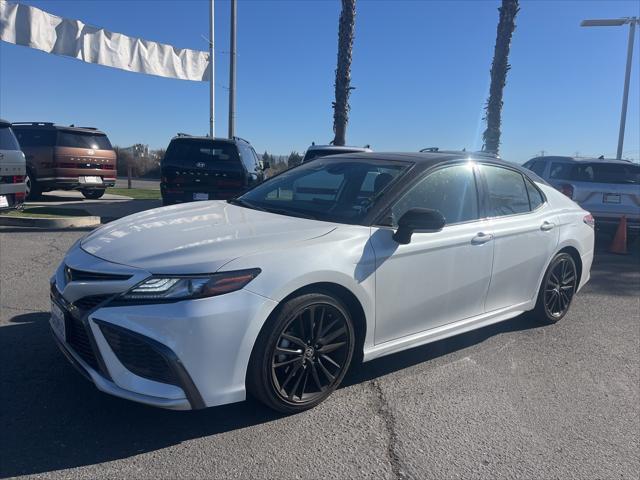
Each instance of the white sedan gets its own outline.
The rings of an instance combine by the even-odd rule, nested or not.
[[[497,159],[461,154],[420,153],[394,154],[371,153],[351,154],[322,158],[280,174],[234,200],[191,203],[146,211],[108,224],[73,245],[51,280],[53,337],[69,360],[102,391],[127,399],[170,409],[196,409],[240,401],[249,393],[278,411],[296,412],[315,406],[336,390],[353,360],[365,361],[503,321],[531,310],[542,322],[556,322],[566,314],[575,295],[588,280],[593,256],[594,234],[591,215],[529,171]]]

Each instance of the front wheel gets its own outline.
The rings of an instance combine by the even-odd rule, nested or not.
[[[348,310],[337,298],[321,293],[313,293],[300,296],[286,302],[268,322],[259,336],[251,356],[247,378],[247,388],[256,398],[270,407],[284,413],[295,413],[312,408],[327,398],[340,384],[351,362],[355,345],[353,324]]]
[[[568,311],[577,287],[577,270],[574,259],[568,253],[560,253],[553,258],[543,278],[534,312],[535,316],[540,320],[546,323],[556,323],[565,316]]]
[[[81,192],[85,198],[90,199],[97,199],[101,198],[104,194],[105,193],[105,189],[82,189]]]

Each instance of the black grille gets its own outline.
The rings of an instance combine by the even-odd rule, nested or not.
[[[133,373],[139,376],[155,381],[168,384],[179,385],[178,380],[167,359],[153,347],[150,340],[145,340],[143,336],[119,327],[100,322],[99,323],[100,328],[111,348],[122,364]]]
[[[67,279],[67,282],[72,281],[117,281],[128,280],[133,275],[113,274],[102,273],[83,271],[74,269],[70,267],[66,266],[65,269],[65,275]]]
[[[103,295],[96,295],[84,297],[77,300],[72,304],[82,311],[86,311],[90,310],[94,308],[99,304],[105,301],[114,295],[112,294],[105,294]]]
[[[96,371],[100,371],[99,365],[93,349],[91,343],[90,339],[83,323],[78,319],[74,318],[70,315],[66,315],[66,341],[83,360]]]

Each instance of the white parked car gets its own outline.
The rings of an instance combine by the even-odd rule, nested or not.
[[[593,253],[593,222],[590,214],[529,171],[497,159],[433,153],[382,154],[368,153],[318,159],[280,174],[234,200],[193,203],[150,210],[110,223],[74,244],[51,279],[52,327],[56,341],[71,362],[104,392],[151,405],[175,409],[195,409],[239,401],[249,392],[272,408],[285,412],[297,412],[317,405],[337,388],[353,359],[366,361],[511,318],[532,309],[543,322],[556,322],[565,315],[577,291],[588,281]]]
[[[17,208],[24,202],[26,189],[25,182],[26,164],[25,157],[12,130],[10,122],[0,119],[0,211]]]

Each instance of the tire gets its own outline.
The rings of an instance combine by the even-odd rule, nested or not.
[[[339,386],[352,360],[355,342],[355,333],[349,311],[341,301],[325,293],[309,293],[289,300],[275,311],[264,326],[253,349],[247,373],[247,389],[254,397],[274,410],[288,414],[296,413],[313,408],[322,402]]]
[[[26,188],[25,195],[25,201],[34,201],[40,199],[42,193],[42,189],[37,181],[35,176],[31,170],[27,169],[25,177],[25,184]]]
[[[105,189],[82,189],[81,192],[85,198],[90,199],[97,199],[101,198],[104,194],[105,193]]]
[[[533,311],[535,318],[543,323],[552,324],[556,323],[564,317],[568,311],[576,291],[578,279],[577,276],[577,270],[574,259],[568,253],[559,253],[552,260],[543,278],[539,291],[535,308]]]

